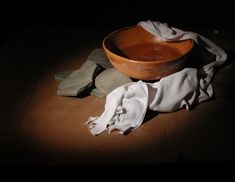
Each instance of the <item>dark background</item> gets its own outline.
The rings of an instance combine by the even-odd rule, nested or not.
[[[154,0],[132,1],[119,0],[113,1],[87,1],[78,0],[71,3],[67,1],[45,2],[40,1],[22,2],[1,2],[0,8],[0,57],[2,71],[0,75],[1,88],[0,103],[0,121],[2,148],[5,149],[0,151],[0,162],[11,163],[21,163],[25,156],[26,162],[44,163],[40,159],[51,161],[51,155],[53,155],[55,160],[61,160],[54,152],[43,154],[43,149],[38,150],[37,143],[31,146],[27,142],[31,140],[20,135],[23,145],[18,148],[18,126],[22,126],[25,115],[29,113],[28,106],[30,109],[31,98],[38,93],[37,86],[38,82],[41,83],[46,73],[50,73],[53,77],[55,71],[59,71],[59,65],[63,66],[72,63],[72,58],[81,55],[85,56],[95,43],[101,42],[103,36],[109,33],[110,29],[114,30],[125,26],[136,24],[140,21],[151,20],[166,22],[170,25],[181,28],[188,28],[193,31],[202,28],[202,33],[213,40],[226,50],[229,56],[229,62],[234,61],[234,27],[235,20],[232,0],[216,0],[212,1],[204,0],[189,0],[185,2],[165,0]],[[234,159],[234,120],[229,119],[231,111],[234,107],[234,102],[224,102],[212,107],[209,114],[215,112],[214,116],[204,124],[205,119],[201,121],[196,129],[194,125],[186,127],[185,132],[180,133],[178,138],[174,136],[174,141],[178,141],[184,148],[179,147],[178,151],[184,151],[187,155],[187,149],[200,159],[200,155],[213,159]],[[226,101],[231,100],[229,96],[234,95],[231,83],[234,83],[233,77],[234,69],[230,69],[224,76],[226,82],[221,82],[222,92],[224,89]],[[183,161],[189,158],[180,155],[178,160]],[[70,62],[65,64],[63,60],[70,60]],[[219,30],[217,34],[212,30]],[[61,72],[66,68],[61,67]],[[77,156],[77,152],[72,158]],[[221,113],[215,114],[220,110]],[[218,119],[212,120],[218,116]],[[225,147],[223,151],[221,146]],[[196,148],[200,145],[200,149]],[[63,154],[67,157],[67,153]]]
[[[14,34],[27,28],[63,27],[67,28],[71,27],[80,28],[97,28],[108,27],[117,28],[123,26],[135,24],[140,21],[149,19],[168,23],[172,26],[180,27],[183,26],[203,26],[215,28],[222,27],[228,27],[233,26],[235,20],[233,11],[232,0],[218,0],[214,1],[200,0],[177,1],[167,0],[162,1],[156,0],[130,1],[125,0],[107,1],[97,1],[87,0],[83,1],[82,0],[70,2],[66,1],[44,2],[40,1],[22,2],[9,2],[1,4],[1,42],[5,41]]]
[[[156,0],[129,1],[125,0],[107,1],[102,0],[98,1],[92,0],[86,0],[84,1],[80,0],[71,2],[65,1],[61,1],[42,3],[42,1],[37,2],[17,3],[9,3],[5,5],[1,5],[1,10],[3,23],[13,26],[44,26],[48,25],[50,26],[54,25],[59,26],[87,26],[91,27],[95,25],[129,24],[135,23],[141,20],[153,19],[172,23],[177,22],[177,24],[205,25],[212,24],[220,26],[223,25],[228,25],[232,22],[234,23],[234,11],[231,0],[218,0],[214,1],[206,0],[198,0],[178,1],[166,0],[162,1]]]

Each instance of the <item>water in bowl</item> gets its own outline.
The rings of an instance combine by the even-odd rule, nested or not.
[[[168,46],[168,45],[152,43],[146,43],[142,44],[139,44],[133,45],[126,47],[122,48],[122,51],[125,56],[130,59],[142,61],[157,61],[164,60],[173,59],[181,55],[180,51],[173,47]]]

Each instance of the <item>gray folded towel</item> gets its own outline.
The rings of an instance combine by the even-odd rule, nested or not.
[[[90,54],[87,59],[88,60],[89,60],[103,67],[104,69],[111,68],[113,67],[111,63],[110,63],[103,50],[104,49],[98,48],[96,49],[94,49]]]
[[[72,72],[67,78],[60,82],[59,86],[58,87],[57,94],[63,96],[76,96],[83,91],[88,88],[92,86],[95,78],[101,71],[101,70],[100,66],[99,66],[93,62],[88,60],[83,64],[81,68],[77,70]]]
[[[66,79],[72,72],[73,71],[63,71],[65,72],[60,72],[56,73],[54,77],[56,79],[54,80],[61,81],[62,81]]]
[[[106,95],[101,92],[98,88],[94,88],[90,93],[90,95],[97,96],[95,97],[104,98],[102,99],[106,98]]]
[[[132,82],[132,80],[127,76],[120,72],[114,68],[109,68],[105,70],[96,77],[95,82],[96,89],[98,89],[102,94],[106,96],[112,91],[118,87],[130,82]]]
[[[114,68],[113,68],[102,49],[98,48],[93,50],[90,54],[85,62],[80,69],[70,72],[69,71],[63,72],[59,72],[55,74],[55,78],[57,81],[61,81],[58,87],[57,94],[63,96],[78,96],[78,94],[84,91],[90,91],[90,88],[95,87],[89,94],[101,98],[105,98],[111,91],[120,86],[124,84],[132,81],[131,79],[118,71]]]

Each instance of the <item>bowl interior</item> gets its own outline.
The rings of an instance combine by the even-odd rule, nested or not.
[[[189,40],[173,42],[169,42],[161,41],[153,35],[145,30],[139,26],[132,26],[134,27],[129,27],[122,29],[116,31],[107,36],[104,40],[103,45],[109,51],[119,56],[127,58],[131,60],[138,61],[167,61],[176,59],[186,54],[192,49],[193,45],[193,41]]]

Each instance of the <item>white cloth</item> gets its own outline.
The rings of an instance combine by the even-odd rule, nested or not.
[[[172,112],[185,106],[188,111],[191,106],[207,100],[211,98],[213,94],[213,90],[211,84],[212,77],[214,76],[214,67],[221,65],[226,61],[227,57],[226,53],[222,49],[206,38],[196,33],[183,31],[176,28],[170,27],[166,24],[158,22],[146,21],[148,22],[140,22],[138,25],[142,27],[160,39],[166,41],[177,41],[189,39],[193,39],[200,46],[204,46],[208,51],[216,56],[216,60],[202,67],[202,69],[207,75],[203,78],[200,77],[196,68],[186,68],[178,72],[163,78],[159,81],[151,84],[140,81],[126,84],[112,91],[106,98],[105,110],[100,117],[90,117],[87,122],[90,130],[93,135],[97,135],[106,130],[110,132],[113,130],[119,130],[119,133],[124,134],[129,131],[135,129],[141,125],[144,119],[145,114],[148,109],[161,112]],[[199,39],[204,43],[201,45]]]

